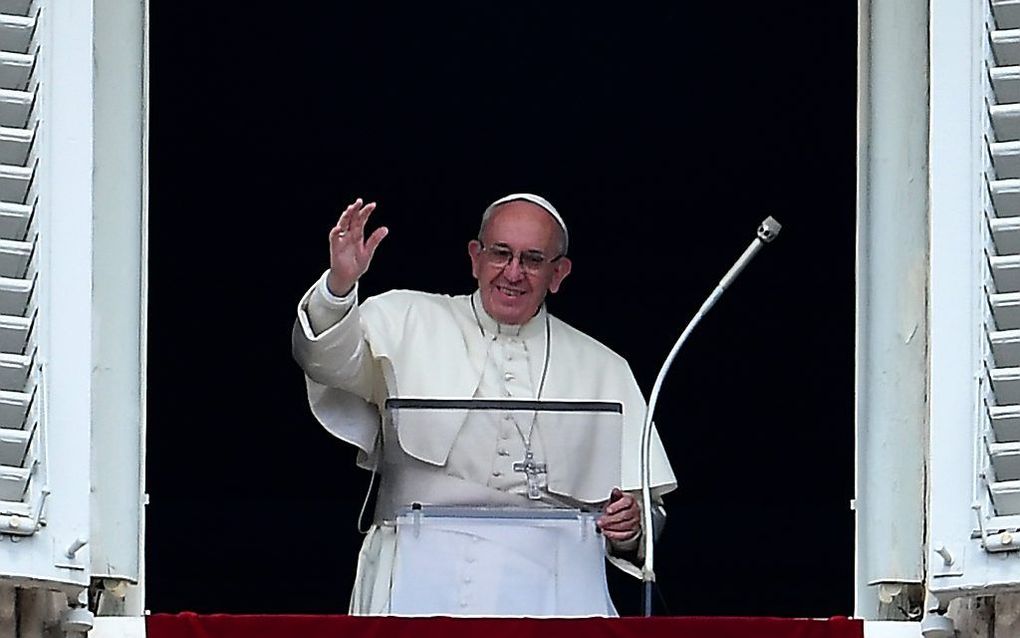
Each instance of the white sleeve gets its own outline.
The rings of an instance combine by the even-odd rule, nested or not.
[[[307,298],[307,305],[298,306],[299,315],[305,311],[310,326],[315,335],[319,335],[343,319],[349,312],[351,308],[357,305],[358,293],[357,282],[345,296],[336,296],[329,289],[327,283],[328,270],[309,291]]]
[[[344,297],[333,296],[325,285],[325,274],[306,292],[298,306],[297,317],[292,334],[292,350],[294,357],[310,380],[324,386],[345,390],[372,402],[375,388],[382,377],[368,344],[365,340],[357,304],[357,285]]]

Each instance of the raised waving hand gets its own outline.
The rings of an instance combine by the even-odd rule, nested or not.
[[[368,269],[377,247],[388,233],[388,229],[384,227],[377,228],[366,240],[365,233],[366,222],[376,207],[375,201],[364,205],[362,199],[358,198],[346,208],[329,234],[330,252],[330,272],[327,279],[328,288],[334,295],[343,296],[350,292],[356,282]]]

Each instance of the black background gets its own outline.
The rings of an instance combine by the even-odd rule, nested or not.
[[[466,251],[485,205],[508,192],[535,191],[556,204],[571,228],[574,271],[549,303],[553,313],[627,356],[645,393],[682,328],[770,213],[785,225],[779,240],[762,252],[697,329],[666,380],[655,417],[681,486],[667,499],[670,521],[656,556],[663,614],[827,616],[853,612],[853,314],[856,6],[845,3],[421,3],[385,8],[362,3],[310,3],[263,10],[250,3],[153,3],[151,23],[151,162],[147,606],[156,612],[335,613],[346,610],[360,538],[354,526],[369,475],[353,467],[354,452],[320,428],[307,409],[301,373],[290,357],[289,337],[297,299],[328,264],[327,233],[343,206],[358,195],[380,203],[372,223],[391,227],[362,286],[363,297],[396,287],[459,294],[474,289]],[[622,614],[639,612],[640,584],[613,571],[610,585]]]

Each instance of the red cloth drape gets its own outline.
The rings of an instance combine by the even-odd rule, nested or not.
[[[183,613],[179,614],[154,614],[147,618],[147,638],[470,638],[566,638],[578,635],[589,638],[863,638],[863,621],[844,618],[824,620],[765,618],[692,617],[545,619],[428,618],[365,617],[318,615],[202,615]]]

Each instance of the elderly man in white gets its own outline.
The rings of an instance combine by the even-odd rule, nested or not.
[[[450,296],[403,290],[390,291],[358,304],[357,285],[389,230],[382,226],[366,237],[365,225],[377,204],[357,200],[346,208],[329,234],[330,267],[301,299],[293,335],[293,352],[306,375],[311,411],[332,434],[360,448],[359,465],[380,473],[381,481],[373,525],[363,543],[350,611],[357,614],[389,614],[397,547],[394,519],[399,509],[411,503],[532,507],[571,505],[602,509],[595,523],[604,538],[609,561],[636,576],[642,520],[638,501],[640,440],[646,404],[626,361],[602,344],[552,316],[545,307],[546,294],[557,292],[571,271],[568,231],[559,212],[543,197],[522,193],[498,199],[485,210],[478,237],[467,244],[477,290],[471,295]],[[559,448],[578,451],[548,460],[548,480],[538,488],[519,460],[541,454],[534,418],[478,416],[440,428],[397,431],[383,407],[387,399],[403,397],[607,401],[622,403],[622,432],[613,440],[559,441]],[[657,435],[653,431],[652,492],[656,501],[677,485]],[[592,494],[590,470],[609,455],[618,455],[619,484],[606,493]],[[476,597],[490,603],[462,610],[467,614],[561,615],[557,608],[528,611],[500,602],[500,594]],[[582,615],[616,615],[605,588],[604,581]],[[569,582],[571,575],[551,572],[547,579]],[[542,432],[546,442],[565,434]],[[489,573],[481,588],[498,581]],[[548,456],[557,445],[547,444]]]

